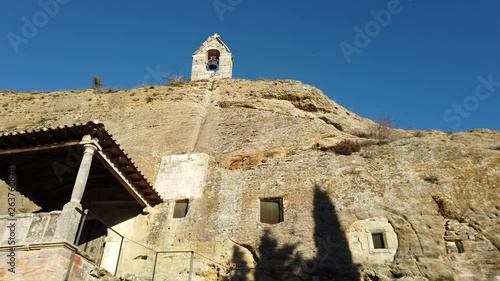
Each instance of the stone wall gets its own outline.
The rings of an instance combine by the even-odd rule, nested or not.
[[[7,281],[21,280],[26,281],[59,281],[64,280],[71,260],[72,250],[63,245],[47,247],[36,247],[29,249],[16,250],[16,262],[15,273],[9,272],[4,266],[0,267],[0,280]],[[96,274],[90,274],[96,271],[95,266],[80,255],[75,255],[70,272],[69,281],[92,281],[99,280]],[[0,253],[3,257],[6,253],[4,248],[0,248]]]
[[[12,221],[10,216],[0,216],[0,222],[1,238],[0,247],[4,247],[8,245],[8,240],[10,236],[11,232],[8,227],[11,223],[15,223],[15,239],[16,245],[39,244],[44,243],[61,242],[60,238],[56,237],[56,231],[61,211],[53,211],[49,213],[39,213],[17,214],[15,218],[17,219]]]
[[[220,37],[216,33],[216,35],[209,37],[205,43],[197,50],[193,56],[192,63],[191,81],[206,79],[215,78],[232,78],[233,59],[232,55],[228,50],[226,46],[220,41]],[[220,52],[219,61],[219,69],[216,71],[206,69],[208,58],[208,54],[209,50],[216,50]]]
[[[461,223],[456,220],[451,219],[446,221],[444,229],[444,239],[446,242],[446,251],[452,259],[458,259],[462,258],[467,259],[471,259],[477,255],[481,255],[486,259],[497,251],[494,245],[482,234],[466,223]]]

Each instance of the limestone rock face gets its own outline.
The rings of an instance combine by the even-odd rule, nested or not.
[[[115,92],[97,92],[93,90],[65,91],[49,93],[0,93],[1,131],[9,132],[98,120],[103,123],[146,176],[164,196],[165,202],[116,228],[121,233],[157,250],[191,250],[195,252],[193,280],[223,280],[230,274],[233,280],[500,280],[500,132],[483,129],[451,134],[437,131],[407,131],[386,128],[351,112],[327,98],[320,90],[296,81],[221,79],[192,81],[179,86],[153,86]],[[186,280],[190,257],[170,254],[159,256],[156,272],[159,280]],[[120,260],[139,277],[150,277],[153,256],[150,252],[145,259],[133,259],[143,254],[139,248]],[[271,202],[270,209],[276,207],[276,224],[262,223],[262,202]],[[360,150],[342,155],[336,147],[343,139],[360,144]],[[186,217],[173,219],[176,201],[189,199]],[[196,175],[190,173],[189,165],[195,165]],[[192,191],[181,190],[185,181]],[[169,178],[180,191],[174,193]],[[27,201],[25,210],[31,210]]]

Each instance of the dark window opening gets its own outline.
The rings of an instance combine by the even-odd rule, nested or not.
[[[188,210],[188,208],[189,200],[185,199],[187,200],[179,200],[175,202],[173,218],[182,218],[186,217]]]
[[[220,53],[218,50],[214,49],[207,51],[207,70],[217,71],[219,68],[219,63]]]
[[[260,200],[260,222],[265,223],[272,224],[276,224],[283,221],[283,213],[282,198],[265,198]]]
[[[384,234],[382,233],[372,233],[372,238],[374,249],[385,249],[387,248],[386,245],[384,238]]]
[[[463,253],[465,252],[464,247],[464,245],[462,241],[457,241],[459,242],[455,242],[456,248],[457,246],[458,253]]]

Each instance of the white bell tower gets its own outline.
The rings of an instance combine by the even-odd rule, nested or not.
[[[215,78],[232,78],[233,57],[229,49],[222,41],[217,33],[216,33],[205,41],[192,56],[192,68],[191,79],[192,81],[197,80]]]

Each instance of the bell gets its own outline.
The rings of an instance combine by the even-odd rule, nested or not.
[[[217,65],[216,62],[212,61],[210,61],[208,67],[210,70],[215,70],[217,69]]]

